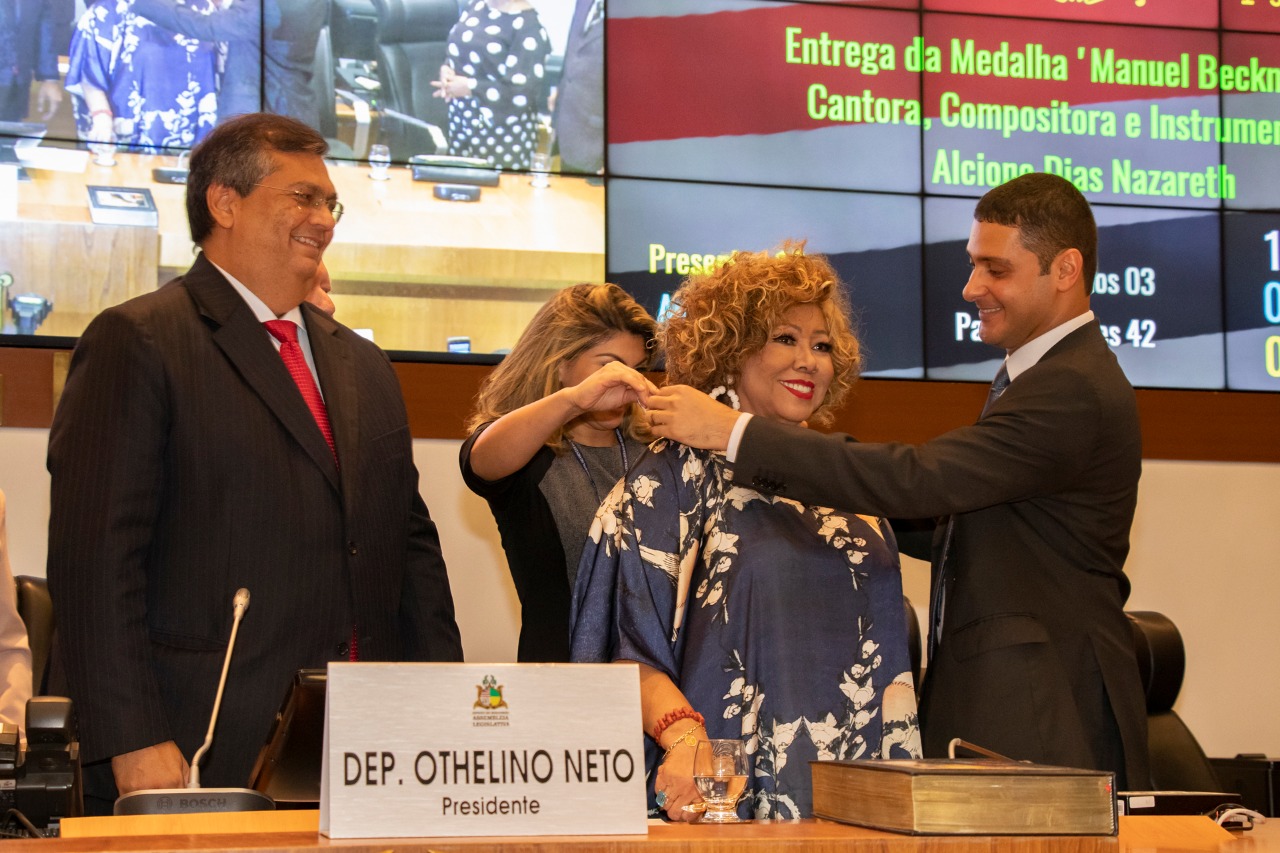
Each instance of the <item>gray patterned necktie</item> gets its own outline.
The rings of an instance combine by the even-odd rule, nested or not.
[[[1007,362],[1002,364],[992,383],[989,394],[979,419],[985,418],[995,403],[1005,391],[1011,381],[1007,369]]]

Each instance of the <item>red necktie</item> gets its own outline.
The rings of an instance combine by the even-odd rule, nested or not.
[[[298,387],[320,430],[334,455],[337,464],[337,454],[326,407],[297,340],[297,325],[290,320],[273,320],[264,322],[267,331],[281,343],[280,353],[285,366]],[[358,628],[353,624],[349,652],[349,661],[359,661],[358,640]]]
[[[297,325],[291,321],[285,320],[274,320],[263,323],[270,334],[281,343],[280,354],[284,363],[312,414],[337,463],[337,455],[332,431],[326,407],[315,380],[306,362],[297,340]]]

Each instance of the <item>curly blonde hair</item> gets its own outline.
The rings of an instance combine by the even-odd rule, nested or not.
[[[656,323],[643,307],[616,284],[583,284],[563,288],[539,309],[510,352],[485,380],[478,394],[475,409],[465,425],[469,434],[480,426],[559,390],[562,386],[559,367],[589,349],[620,333],[635,334],[643,339],[649,357],[638,369],[645,370],[651,366],[655,355]],[[635,437],[645,438],[641,419],[635,418],[633,405],[624,419],[623,429]],[[563,449],[564,428],[551,435],[546,444],[556,450]]]
[[[734,252],[724,264],[707,274],[689,277],[672,298],[673,311],[660,330],[659,337],[666,354],[667,383],[688,385],[706,392],[717,385],[725,385],[737,378],[746,359],[761,351],[788,311],[799,305],[816,305],[822,312],[829,333],[834,377],[822,401],[808,421],[827,424],[854,384],[860,367],[860,346],[850,321],[850,307],[841,282],[825,256],[804,253],[804,241],[786,241],[776,253]]]

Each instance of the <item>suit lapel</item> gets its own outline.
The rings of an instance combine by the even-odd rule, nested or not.
[[[304,303],[302,307],[312,351],[334,435],[344,493],[350,498],[348,487],[355,483],[360,461],[358,450],[360,446],[359,425],[359,397],[356,371],[350,346],[338,333],[340,325],[323,313]]]
[[[212,339],[244,379],[324,474],[334,489],[340,491],[340,484],[333,456],[310,411],[263,328],[241,297],[202,254],[182,281],[200,311],[213,325]],[[323,388],[326,398],[329,389]]]

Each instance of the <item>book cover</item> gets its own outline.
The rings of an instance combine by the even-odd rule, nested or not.
[[[1003,761],[926,759],[922,760],[868,760],[811,762],[814,811],[816,817],[878,829],[915,834],[964,835],[1116,835],[1118,827],[1113,774],[1107,772]]]
[[[96,224],[117,225],[158,226],[158,212],[149,189],[142,188],[88,185],[87,190],[89,198],[91,219]]]

